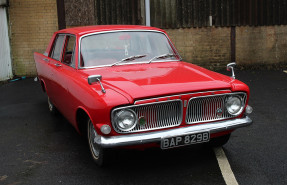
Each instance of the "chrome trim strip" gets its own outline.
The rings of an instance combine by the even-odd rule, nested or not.
[[[81,46],[81,42],[82,38],[93,35],[109,33],[120,32],[155,32],[160,33],[165,35],[165,36],[168,40],[172,48],[176,53],[176,55],[180,58],[177,60],[167,60],[170,61],[182,61],[182,58],[177,50],[167,35],[163,32],[155,30],[114,30],[112,31],[103,31],[94,33],[90,33],[85,35],[80,36],[78,44],[78,69],[85,69],[101,67],[110,67],[113,65],[102,65],[96,66],[84,67],[80,67],[80,58]],[[122,65],[133,64],[140,64],[138,63],[125,63]],[[160,61],[155,61],[157,62],[153,62],[153,63],[157,63]],[[165,59],[164,63],[166,61]],[[148,62],[149,61],[145,62],[148,63]]]
[[[105,148],[110,148],[122,146],[126,146],[144,144],[149,143],[160,142],[162,138],[179,136],[196,133],[201,132],[209,132],[212,134],[235,129],[251,125],[253,121],[247,116],[243,118],[241,118],[228,120],[210,123],[191,126],[160,131],[143,133],[138,134],[134,134],[115,136],[98,136],[95,140],[95,142]]]

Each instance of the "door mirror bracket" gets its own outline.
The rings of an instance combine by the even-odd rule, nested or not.
[[[90,84],[90,85],[94,82],[99,82],[99,83],[101,87],[102,92],[105,93],[106,93],[106,92],[101,82],[102,78],[102,76],[100,75],[92,75],[88,77],[88,84]]]
[[[236,63],[234,62],[232,63],[227,64],[227,71],[231,71],[232,72],[232,76],[231,76],[234,80],[235,78],[235,76],[234,69],[236,65]]]

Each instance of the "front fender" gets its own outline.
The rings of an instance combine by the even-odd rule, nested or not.
[[[77,110],[82,109],[89,117],[94,125],[95,128],[98,133],[101,133],[99,129],[101,125],[106,124],[110,125],[112,129],[110,116],[111,110],[115,107],[121,105],[126,105],[130,104],[126,97],[119,93],[108,87],[105,87],[107,93],[103,93],[99,85],[95,84],[95,85],[86,86],[86,88],[80,89],[76,91],[72,92],[76,95],[72,96],[75,97],[75,101],[77,102],[77,106],[75,106],[74,113],[75,116],[73,120],[73,124],[78,131],[79,131],[77,120]],[[112,131],[111,135],[112,134],[117,134]]]

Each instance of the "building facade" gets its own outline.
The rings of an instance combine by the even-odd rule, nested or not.
[[[151,26],[162,28],[166,30],[184,60],[211,69],[218,69],[224,67],[227,63],[235,61],[242,67],[286,67],[287,59],[287,2],[284,0],[247,0],[242,1],[230,0],[150,0]],[[9,0],[9,4],[5,6],[8,11],[7,21],[10,41],[11,57],[11,63],[13,74],[19,76],[37,76],[33,55],[34,52],[44,52],[53,33],[59,29],[77,26],[109,24],[145,24],[145,0],[24,0]],[[0,64],[4,62],[0,59]]]

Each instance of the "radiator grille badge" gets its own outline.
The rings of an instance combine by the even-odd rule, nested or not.
[[[145,117],[140,117],[139,120],[139,124],[140,126],[144,126],[146,124],[146,120]]]
[[[218,117],[222,117],[223,113],[223,112],[222,108],[218,108],[216,112],[216,113]]]

